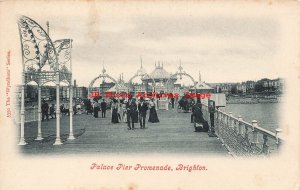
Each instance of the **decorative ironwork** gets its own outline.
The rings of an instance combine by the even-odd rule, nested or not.
[[[118,82],[112,77],[106,73],[106,70],[103,66],[102,72],[103,73],[93,79],[90,83],[89,85],[88,92],[88,96],[89,96],[91,91],[92,91],[93,86],[96,80],[100,79],[98,78],[103,78],[105,81],[105,78],[108,78],[114,82],[116,86],[116,89],[117,93],[119,89],[118,88]]]
[[[67,84],[71,84],[71,80],[72,76],[71,71],[71,56],[72,40],[70,39],[60,39],[62,40],[57,40],[54,42],[54,46],[57,52],[58,58],[58,66],[60,73],[60,81],[63,81],[69,83]]]
[[[152,80],[152,91],[155,92],[156,83],[155,81],[149,74],[140,72],[138,71],[135,75],[130,78],[128,83],[130,90],[132,87],[132,80],[138,77],[144,78],[145,77],[146,77]]]
[[[186,76],[190,78],[191,79],[193,83],[193,87],[196,88],[196,83],[193,77],[185,72],[183,69],[183,67],[181,65],[181,63],[179,67],[178,66],[178,71],[174,74],[170,76],[166,83],[167,85],[167,89],[170,93],[170,82],[172,79],[177,78],[178,75],[181,80],[182,78],[182,76]]]
[[[21,16],[18,22],[19,30],[21,38],[21,42],[23,62],[25,66],[25,72],[30,72],[41,71],[45,64],[48,64],[53,71],[58,70],[57,54],[53,44],[47,33],[46,33],[42,27],[33,20],[25,16]]]
[[[242,120],[242,119],[239,115],[239,118],[235,118],[232,114],[228,114],[223,112],[219,110],[216,110],[215,117],[215,127],[218,138],[219,138],[233,156],[244,156],[248,157],[261,155],[266,156],[270,155],[272,153],[278,152],[279,147],[277,141],[283,141],[271,132],[261,128],[258,126],[256,121],[253,121],[252,125]],[[203,104],[204,117],[209,121],[209,114],[207,105]],[[269,142],[270,138],[272,141]]]
[[[141,60],[141,65],[139,70],[137,70],[136,74],[129,79],[128,84],[128,88],[131,89],[132,89],[132,80],[138,77],[141,77],[141,79],[143,78],[147,78],[151,80],[152,80],[152,91],[155,92],[156,83],[154,79],[148,74],[146,72],[143,67],[142,62],[142,57]]]
[[[60,81],[66,81],[69,85],[71,82],[71,47],[72,39],[64,39],[58,40],[53,43],[49,36],[41,26],[33,20],[25,16],[21,16],[18,22],[18,25],[21,39],[22,55],[24,67],[25,79],[25,84],[26,84],[32,81],[36,82],[38,85],[42,85],[48,82],[55,82],[56,71],[59,71]],[[49,68],[46,68],[46,65],[49,65]]]
[[[33,20],[25,16],[21,16],[18,21],[18,26],[20,35],[22,54],[22,58],[23,70],[22,74],[21,105],[21,133],[19,145],[26,145],[24,134],[25,111],[24,98],[24,86],[32,81],[36,82],[38,86],[38,137],[34,140],[42,140],[41,127],[41,86],[49,82],[54,82],[56,85],[56,140],[54,145],[58,145],[62,144],[60,137],[60,122],[59,95],[60,97],[59,86],[61,81],[67,82],[71,90],[72,88],[71,50],[72,46],[72,39],[66,39],[58,40],[53,43],[49,36],[41,26]],[[72,116],[70,116],[70,139],[74,139],[73,135]],[[70,93],[70,109],[72,114],[72,90]],[[49,24],[47,21],[47,25],[49,28]]]
[[[70,71],[71,63],[71,46],[72,40],[70,39],[60,39],[62,40],[57,40],[53,43],[56,50],[58,56],[59,70],[62,72],[68,72]]]

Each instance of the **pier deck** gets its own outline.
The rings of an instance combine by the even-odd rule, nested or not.
[[[135,124],[136,130],[127,130],[127,123],[112,124],[110,111],[107,112],[107,118],[95,118],[91,115],[81,114],[83,115],[74,115],[73,120],[76,140],[67,140],[69,129],[69,116],[63,116],[61,119],[61,138],[64,145],[57,146],[53,146],[55,139],[55,119],[51,119],[47,121],[42,122],[42,136],[45,138],[41,141],[34,141],[37,134],[37,122],[30,122],[25,124],[25,137],[28,145],[20,147],[21,152],[31,154],[49,154],[53,153],[66,154],[94,153],[98,154],[105,153],[119,154],[126,153],[133,154],[142,153],[172,153],[185,154],[218,155],[229,156],[226,148],[222,145],[221,141],[214,137],[208,137],[207,133],[199,132],[194,132],[194,128],[192,123],[190,123],[190,113],[177,113],[175,108],[170,110],[157,110],[160,123],[152,123],[146,122],[146,129],[140,129],[139,124]]]

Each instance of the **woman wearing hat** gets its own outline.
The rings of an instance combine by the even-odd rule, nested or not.
[[[113,99],[113,102],[111,107],[112,113],[112,118],[111,122],[114,123],[119,123],[118,110],[119,105],[118,107],[118,101],[115,99]]]
[[[149,103],[150,112],[148,122],[155,123],[159,122],[159,121],[156,110],[154,102],[154,99],[152,99]]]

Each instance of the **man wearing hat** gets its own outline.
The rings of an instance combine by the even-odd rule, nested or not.
[[[137,106],[135,100],[132,99],[132,96],[129,96],[129,99],[127,103],[126,102],[127,116],[127,122],[128,128],[129,130],[134,129],[134,122],[135,118],[134,120],[135,113],[137,109]],[[130,122],[132,123],[130,126]]]
[[[42,116],[42,120],[43,122],[46,116],[47,122],[49,119],[49,114],[48,116],[49,105],[48,104],[44,99],[43,102],[41,106]]]
[[[102,113],[102,118],[105,118],[106,117],[107,103],[106,104],[105,99],[102,99],[102,101],[100,105]]]
[[[145,123],[146,115],[148,108],[148,106],[146,102],[145,103],[143,96],[142,98],[141,96],[140,101],[138,105],[139,116],[140,124],[140,128],[144,129],[145,127]]]

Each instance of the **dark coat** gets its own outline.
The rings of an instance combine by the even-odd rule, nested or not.
[[[104,111],[107,109],[107,103],[105,102],[101,102],[100,107],[101,105],[101,110]]]
[[[41,108],[43,113],[47,113],[49,108],[49,107],[48,103],[45,102],[43,103]]]
[[[193,109],[194,122],[197,123],[202,123],[203,125],[203,129],[200,131],[207,132],[209,130],[209,126],[207,121],[204,119],[202,109],[202,105],[201,103],[196,103],[193,107],[192,111]]]
[[[143,106],[142,103],[139,103],[138,106],[138,110],[140,115],[144,117],[146,117],[146,112],[147,114],[148,107],[147,103],[143,102]]]
[[[126,107],[127,111],[129,114],[133,113],[137,110],[137,106],[135,101],[131,100],[132,101],[128,101],[126,104]]]

